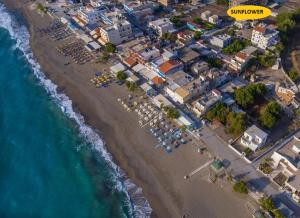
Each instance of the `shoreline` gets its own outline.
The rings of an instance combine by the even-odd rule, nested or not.
[[[39,16],[35,11],[31,11],[26,7],[28,3],[21,3],[17,0],[6,0],[5,2],[8,8],[15,9],[21,12],[27,20],[30,31],[30,42],[31,48],[38,62],[41,66],[46,76],[58,86],[58,91],[64,93],[72,100],[74,111],[82,114],[87,124],[95,128],[97,132],[106,143],[107,149],[112,156],[114,161],[138,187],[142,187],[144,195],[149,202],[153,211],[151,217],[181,217],[185,211],[196,210],[194,207],[199,206],[198,212],[203,210],[203,217],[219,217],[223,211],[213,213],[214,208],[208,208],[215,206],[208,203],[215,201],[221,189],[214,188],[215,186],[203,181],[191,181],[187,182],[183,181],[183,175],[203,162],[189,149],[185,148],[184,152],[180,150],[169,156],[162,151],[154,149],[155,141],[153,137],[144,129],[140,128],[134,115],[124,111],[116,101],[117,96],[122,95],[127,96],[124,87],[114,87],[104,91],[95,89],[89,80],[97,68],[91,64],[87,64],[83,66],[78,66],[72,63],[69,67],[64,66],[65,59],[58,55],[53,47],[56,44],[44,38],[37,37],[34,30],[39,26],[45,26],[47,18],[44,18],[39,21],[33,20]],[[243,214],[240,212],[234,212],[236,205],[228,205],[233,201],[239,201],[239,197],[233,196],[225,191],[218,202],[224,201],[225,197],[230,197],[229,203],[223,202],[226,207],[216,207],[221,210],[227,208],[226,215]],[[195,191],[195,185],[203,185],[204,188],[199,187],[200,193],[207,198],[209,193],[213,195],[207,203],[204,199],[201,207],[201,200],[199,195],[199,191]],[[186,161],[186,166],[180,166],[182,161]],[[192,196],[193,191],[198,192]],[[192,209],[190,205],[194,201]],[[204,190],[210,188],[215,190]]]

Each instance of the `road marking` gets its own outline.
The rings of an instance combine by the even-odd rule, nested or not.
[[[199,172],[213,162],[213,160],[211,160],[207,162],[196,169],[188,174],[187,177],[188,178],[194,175]]]

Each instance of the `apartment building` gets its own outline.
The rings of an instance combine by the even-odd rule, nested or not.
[[[245,146],[253,151],[255,151],[265,145],[268,135],[268,134],[254,125],[253,125],[247,129],[244,133],[244,134],[241,138],[241,144]]]
[[[161,36],[165,33],[171,33],[176,31],[173,24],[169,19],[170,18],[162,18],[157,20],[149,22],[149,24],[148,26],[154,30],[160,36]]]
[[[208,94],[201,97],[192,103],[192,109],[195,114],[199,117],[206,113],[209,109],[213,107],[216,103],[222,99],[222,96],[219,90],[214,89]]]
[[[114,23],[113,25],[109,25],[105,27],[101,27],[100,29],[100,33],[101,37],[99,40],[100,43],[104,45],[105,44],[109,42],[115,45],[116,45],[120,44],[129,40],[133,37],[131,25],[128,21],[124,19],[120,19],[119,22]]]
[[[279,32],[270,26],[268,26],[264,24],[260,24],[255,27],[252,32],[251,42],[257,46],[258,47],[265,50],[266,49],[269,47],[276,45],[279,41]]]
[[[272,179],[279,185],[286,188],[284,189],[291,193],[294,200],[299,203],[300,201],[300,141],[299,134],[295,134],[293,139],[289,141],[283,146],[279,150],[275,151],[271,157],[273,166],[279,174]],[[277,180],[280,176],[281,180]],[[277,182],[281,182],[280,184]]]
[[[220,48],[223,48],[227,46],[231,43],[231,39],[232,39],[230,35],[226,34],[220,34],[222,35],[217,35],[212,37],[210,40],[210,44],[211,44]]]

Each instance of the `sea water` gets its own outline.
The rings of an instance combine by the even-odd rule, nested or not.
[[[73,111],[70,99],[62,93],[57,93],[55,85],[44,76],[29,47],[29,35],[25,25],[19,24],[16,20],[6,9],[0,2],[0,218],[88,218],[98,217],[102,218],[109,217],[115,218],[122,217],[148,217],[151,212],[148,202],[144,199],[139,188],[135,186],[113,162],[110,155],[107,151],[104,143],[96,132],[84,123],[83,117]]]

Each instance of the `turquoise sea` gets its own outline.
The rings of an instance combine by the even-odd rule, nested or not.
[[[129,194],[128,187],[132,188],[131,192],[138,190],[128,179],[124,179],[124,175],[118,167],[111,161],[111,157],[107,152],[100,137],[89,127],[85,125],[82,117],[74,113],[71,106],[71,102],[65,95],[56,93],[56,86],[44,77],[29,48],[29,36],[25,26],[18,24],[15,19],[0,3],[0,218],[89,218],[98,217],[102,218],[137,217],[146,217],[150,210],[146,201],[140,205],[136,205]]]

